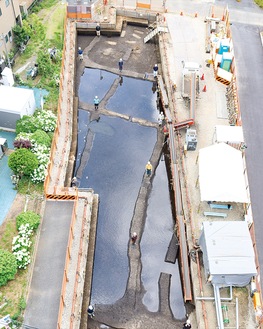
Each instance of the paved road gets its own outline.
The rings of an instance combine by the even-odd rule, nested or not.
[[[263,98],[263,79],[263,49],[259,34],[259,27],[257,26],[234,23],[232,26],[232,30],[237,68],[237,79],[241,113],[242,113],[242,122],[245,140],[248,148],[246,150],[246,161],[248,169],[248,174],[251,198],[253,215],[255,226],[257,248],[261,271],[263,271],[263,240],[262,242],[263,230],[262,219],[263,211],[261,206],[262,198],[262,194],[263,178],[262,174],[263,154],[263,140],[262,136],[263,116],[262,110]],[[263,287],[261,280],[261,290]],[[262,15],[262,23],[263,21],[263,13]]]

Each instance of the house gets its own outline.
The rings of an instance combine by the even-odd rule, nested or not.
[[[14,43],[12,30],[17,24],[21,25],[22,23],[21,13],[19,4],[19,0],[7,0],[3,1],[0,1],[0,75],[3,70],[8,64],[8,55],[12,48],[14,47]]]

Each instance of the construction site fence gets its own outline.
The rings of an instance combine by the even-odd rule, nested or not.
[[[61,128],[61,109],[63,97],[63,85],[65,70],[65,55],[66,51],[72,51],[72,49],[66,49],[67,24],[67,19],[65,16],[64,23],[64,42],[62,56],[61,71],[60,76],[59,97],[57,111],[57,123],[52,142],[50,154],[50,159],[49,164],[47,168],[47,173],[46,178],[44,182],[44,191],[47,196],[48,190],[51,185],[55,188],[59,181],[60,173],[64,163],[64,157],[67,143],[67,139],[65,137],[64,144],[62,151],[62,157],[58,160],[56,164],[56,153],[58,150],[58,141],[60,133],[60,129],[63,129],[65,136],[68,136],[69,126],[70,121],[68,118],[66,121],[67,124]],[[58,166],[57,176],[52,178],[53,168],[55,164]],[[72,115],[69,107],[66,112],[65,109],[66,115]],[[55,194],[55,191],[51,192],[51,194]],[[67,101],[67,106],[71,106],[70,105]]]
[[[74,203],[70,227],[66,253],[64,270],[62,284],[60,299],[59,308],[58,318],[57,325],[57,329],[62,329],[62,316],[65,305],[65,301],[66,287],[68,281],[69,281],[67,273],[68,273],[69,264],[71,259],[71,249],[74,237],[74,227],[77,215],[78,203],[78,198],[77,198]]]

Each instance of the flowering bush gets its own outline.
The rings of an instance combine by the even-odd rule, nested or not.
[[[35,113],[35,117],[37,120],[37,129],[40,129],[46,132],[54,132],[56,127],[57,118],[55,114],[52,111],[48,110],[41,110],[36,112]]]
[[[12,247],[12,251],[13,253],[16,258],[17,263],[17,267],[20,269],[26,269],[28,265],[31,261],[30,250],[31,244],[32,246],[32,242],[29,237],[33,234],[33,230],[30,228],[30,224],[26,223],[28,224],[24,224],[20,225],[18,232],[18,235],[13,238]]]
[[[34,115],[30,116],[24,116],[19,120],[17,121],[16,126],[16,132],[17,134],[24,133],[33,133],[38,129],[42,130],[46,132],[54,132],[56,125],[57,118],[55,114],[52,111],[48,110],[37,110],[39,111],[35,111]]]
[[[32,133],[21,133],[17,135],[16,140],[18,140],[25,139],[30,141],[31,143],[31,147],[30,151],[35,154],[36,157],[38,161],[38,167],[34,169],[31,173],[30,177],[33,182],[36,183],[40,183],[44,181],[46,176],[47,167],[49,162],[51,140],[49,134],[39,129]]]
[[[36,156],[38,160],[39,166],[36,168],[34,170],[31,174],[30,176],[32,181],[36,183],[42,182],[45,180],[47,168],[49,161],[50,152],[50,148],[44,145],[40,145],[34,144],[31,150]]]

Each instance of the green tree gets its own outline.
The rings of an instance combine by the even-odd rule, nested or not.
[[[27,149],[23,148],[15,150],[13,153],[11,153],[8,160],[8,164],[10,168],[14,171],[14,173],[20,176],[24,176],[22,175],[29,176],[38,166],[38,161],[36,155]]]
[[[28,212],[23,212],[19,214],[16,218],[16,226],[18,231],[19,229],[19,227],[23,224],[28,224],[30,225],[30,229],[35,230],[37,229],[40,223],[40,215],[39,215],[32,211],[26,211]]]
[[[13,280],[14,279],[17,272],[17,264],[16,257],[10,252],[6,250],[2,249],[0,249],[0,286],[2,286],[6,284],[9,280]]]
[[[21,45],[26,43],[28,39],[28,36],[26,30],[24,28],[17,24],[12,30],[14,35],[14,41],[17,47],[20,47]]]

